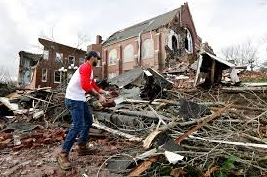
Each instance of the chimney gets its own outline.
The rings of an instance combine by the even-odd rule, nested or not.
[[[102,42],[102,36],[98,35],[96,37],[96,44],[101,44]]]

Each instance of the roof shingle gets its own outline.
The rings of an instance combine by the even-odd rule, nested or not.
[[[111,44],[116,43],[120,41],[126,40],[126,39],[138,36],[140,32],[144,33],[149,31],[154,30],[166,25],[172,21],[175,16],[178,12],[180,8],[178,8],[176,9],[166,13],[142,22],[132,26],[116,32],[114,33],[103,42],[103,45],[106,46]]]

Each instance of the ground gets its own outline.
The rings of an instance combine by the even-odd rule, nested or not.
[[[125,149],[127,149],[131,143],[126,140],[115,138],[113,136],[113,139],[101,138],[100,139],[93,137],[88,145],[92,148],[98,150],[97,154],[85,156],[78,156],[76,150],[75,144],[70,154],[70,159],[73,166],[71,170],[67,171],[61,170],[57,162],[56,158],[61,149],[61,147],[63,140],[51,142],[46,144],[40,144],[37,146],[33,143],[28,147],[22,139],[23,147],[21,148],[14,148],[20,146],[15,146],[13,141],[9,142],[0,152],[0,166],[1,176],[30,176],[34,177],[39,176],[81,176],[84,174],[90,177],[99,175],[104,177],[108,176],[110,177],[121,176],[120,174],[116,174],[111,172],[106,168],[106,164],[102,164],[111,156],[117,154]],[[33,132],[27,132],[29,137],[29,135],[33,136],[36,132],[32,131]],[[41,130],[44,132],[47,132],[46,128]],[[39,141],[36,138],[35,143]],[[2,137],[6,137],[4,134]]]

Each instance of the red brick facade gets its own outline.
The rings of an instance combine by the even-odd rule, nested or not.
[[[44,47],[44,51],[49,51],[48,54],[48,59],[41,59],[33,72],[33,76],[30,83],[26,88],[35,89],[33,88],[44,87],[50,87],[55,88],[61,83],[55,82],[55,71],[57,71],[62,67],[66,68],[66,69],[70,66],[69,61],[69,57],[71,56],[75,57],[74,66],[79,66],[80,64],[80,60],[81,62],[84,58],[86,51],[81,50],[74,48],[48,40],[40,38],[39,37],[39,41]],[[47,70],[47,74],[46,81],[42,81],[42,72],[43,68]],[[62,54],[62,62],[56,60],[56,53]],[[67,73],[61,73],[66,75],[65,76],[61,76],[61,79],[66,79],[67,75]]]

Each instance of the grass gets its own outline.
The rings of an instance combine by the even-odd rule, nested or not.
[[[260,78],[247,78],[241,79],[243,83],[244,81],[244,83],[253,82],[262,83],[267,82],[267,77],[264,77]]]

